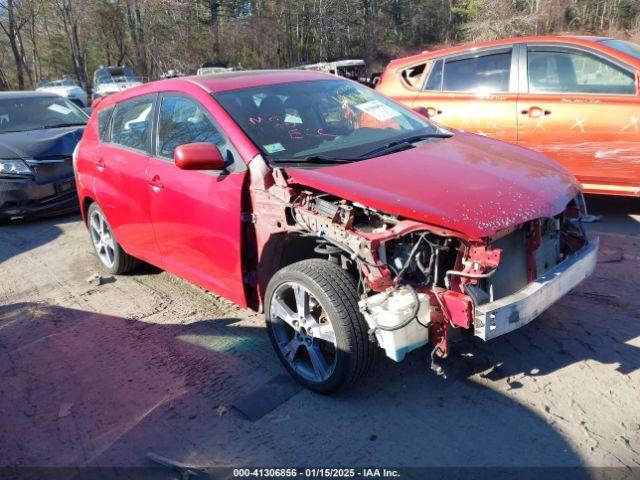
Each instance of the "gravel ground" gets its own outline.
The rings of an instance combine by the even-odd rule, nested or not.
[[[640,215],[640,201],[593,200],[592,213],[604,214],[603,220],[588,227],[601,235],[602,255],[595,274],[529,326],[488,343],[473,339],[458,343],[447,365],[447,380],[428,372],[426,351],[413,352],[401,365],[382,358],[365,381],[338,396],[319,396],[303,390],[254,423],[229,408],[240,394],[252,392],[284,372],[269,345],[261,317],[201,290],[165,272],[147,266],[133,276],[105,277],[104,285],[92,286],[86,279],[100,269],[78,215],[33,222],[14,222],[0,227],[0,466],[146,466],[145,453],[151,451],[191,465],[353,466],[358,465],[432,466],[640,466]]]

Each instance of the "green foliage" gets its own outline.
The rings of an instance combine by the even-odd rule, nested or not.
[[[637,28],[640,20],[640,0],[620,0],[617,9],[617,15],[620,25],[624,29],[631,29],[635,27]]]

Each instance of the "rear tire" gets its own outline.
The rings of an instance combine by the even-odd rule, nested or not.
[[[110,273],[115,275],[122,274],[132,271],[139,265],[140,261],[125,252],[115,238],[103,212],[95,201],[89,207],[87,211],[87,223],[92,243],[102,266]]]
[[[287,266],[275,274],[268,285],[265,297],[265,313],[269,336],[279,358],[294,379],[307,388],[319,393],[329,393],[353,384],[369,369],[374,360],[376,346],[368,339],[368,327],[358,308],[358,296],[355,283],[350,275],[336,264],[320,259],[309,259]]]

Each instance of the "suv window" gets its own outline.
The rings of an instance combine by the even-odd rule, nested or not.
[[[113,115],[111,134],[111,142],[126,147],[139,150],[147,151],[149,144],[149,135],[151,128],[151,122],[153,106],[153,98],[147,97],[128,100],[118,104]]]
[[[582,93],[605,94],[634,94],[636,89],[634,75],[605,60],[585,52],[570,50],[557,49],[551,50],[542,48],[530,47],[528,51],[528,70],[529,92],[534,93]]]
[[[454,92],[478,92],[482,93],[499,92],[509,92],[509,87],[512,49],[509,50],[482,54],[478,56],[461,58],[454,57],[446,60],[444,70],[443,90]]]
[[[158,156],[173,160],[175,148],[181,145],[199,142],[208,142],[223,148],[226,141],[209,117],[205,109],[196,101],[185,96],[172,95],[163,97],[158,120],[158,141],[157,152]],[[224,150],[222,155],[226,157]]]
[[[425,86],[425,90],[434,91],[440,91],[442,88],[442,77],[444,61],[443,59],[439,59],[434,65],[431,71],[430,71],[428,79]]]

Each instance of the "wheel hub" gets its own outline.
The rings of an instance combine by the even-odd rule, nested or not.
[[[284,284],[278,288],[271,299],[270,316],[279,347],[287,362],[303,376],[313,381],[323,381],[330,375],[335,366],[335,355],[337,351],[335,336],[331,323],[326,316],[322,307],[314,296],[303,286],[294,282]]]

